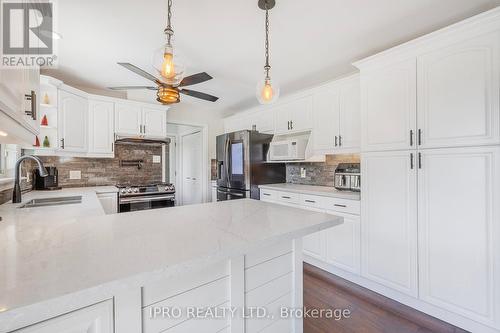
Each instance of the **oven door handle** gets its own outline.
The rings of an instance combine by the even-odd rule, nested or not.
[[[119,204],[136,203],[147,202],[152,201],[171,200],[175,199],[175,196],[171,195],[167,195],[169,196],[152,196],[148,197],[132,198],[120,198],[119,202],[121,203]]]

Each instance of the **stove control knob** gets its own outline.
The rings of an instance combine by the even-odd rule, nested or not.
[[[132,189],[130,188],[128,188],[127,191],[127,193],[132,193]]]
[[[121,189],[120,193],[121,192],[123,194],[127,193],[126,192],[126,189]]]
[[[139,189],[138,188],[134,188],[133,191],[134,193],[138,193],[139,191]]]

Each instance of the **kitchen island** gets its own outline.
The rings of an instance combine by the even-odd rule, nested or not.
[[[300,308],[302,304],[302,275],[301,238],[305,235],[342,224],[341,217],[247,199],[119,214],[70,218],[63,214],[47,219],[54,207],[31,208],[19,219],[20,209],[10,204],[0,206],[0,212],[4,217],[0,229],[0,332],[65,332],[70,328],[78,327],[83,332],[195,332],[302,332],[302,318],[282,318],[276,316],[281,308]],[[214,308],[219,309],[218,316],[205,310]],[[66,210],[71,215],[72,205],[67,205]]]

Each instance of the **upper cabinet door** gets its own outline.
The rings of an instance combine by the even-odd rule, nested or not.
[[[426,148],[439,147],[479,145],[500,143],[499,97],[500,57],[499,47],[500,41],[500,32],[495,32],[445,47],[418,57],[418,127],[421,131],[421,147]]]
[[[331,86],[326,86],[314,94],[313,99],[313,136],[314,150],[331,152],[336,148],[335,143],[336,141],[338,146],[339,120],[339,88]]]
[[[500,327],[500,260],[500,160],[500,146],[473,147],[422,150],[422,165],[418,175],[419,197],[418,211],[419,221],[419,267],[420,297],[426,302],[462,315],[482,323]]]
[[[363,178],[361,192],[363,193],[361,204],[362,208],[361,221],[362,238],[361,271],[363,276],[386,286],[415,297],[417,296],[417,186],[417,176],[415,158],[415,153],[411,151],[388,151],[362,154],[361,162]]]
[[[59,148],[68,152],[87,152],[88,148],[88,102],[86,98],[61,90],[59,93],[59,104],[58,121],[60,144]]]
[[[165,138],[167,134],[167,128],[166,130],[167,122],[167,115],[165,109],[143,108],[143,135],[150,137],[154,137]]]
[[[275,114],[275,134],[285,134],[294,132],[298,132],[310,130],[312,127],[312,116],[313,100],[312,96],[305,96],[292,101],[286,102],[277,106],[272,109]]]
[[[360,95],[360,88],[359,77],[356,77],[342,84],[339,89],[340,93],[339,104],[339,121],[338,119],[339,127],[339,134],[337,152],[355,152],[359,151],[361,143]]]
[[[410,149],[415,147],[415,141],[411,138],[416,126],[416,61],[414,59],[398,63],[378,69],[361,72],[361,96],[362,150],[366,152],[372,151],[395,150]]]
[[[110,102],[89,100],[89,105],[89,147],[89,153],[108,154],[112,154],[114,146],[114,103]]]
[[[115,131],[117,134],[128,135],[142,135],[142,111],[140,106],[134,104],[122,103],[115,103]]]

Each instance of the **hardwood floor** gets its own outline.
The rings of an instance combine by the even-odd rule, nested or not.
[[[304,333],[430,333],[465,333],[466,331],[423,313],[355,284],[310,265],[304,262],[304,307],[311,309],[350,309],[350,317],[338,320],[325,318],[304,318]]]

